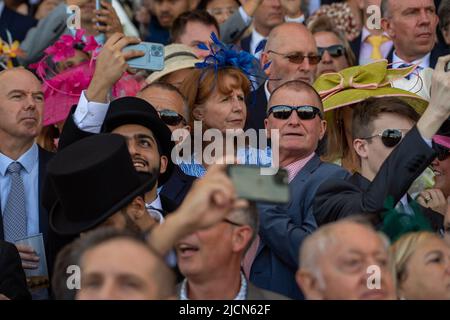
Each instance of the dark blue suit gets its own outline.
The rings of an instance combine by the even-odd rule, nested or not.
[[[289,203],[284,206],[264,204],[258,204],[260,219],[260,232],[261,242],[250,272],[250,281],[258,287],[279,293],[294,299],[302,299],[303,297],[295,281],[295,274],[298,268],[299,249],[304,239],[318,227],[312,212],[312,206],[316,191],[321,183],[330,177],[343,179],[350,174],[339,166],[322,162],[316,154],[305,166],[290,183],[291,199]]]
[[[36,25],[38,21],[31,17],[20,14],[4,6],[2,12],[0,16],[0,37],[5,41],[9,41],[7,40],[6,29],[10,32],[13,40],[23,41],[29,29],[30,29]]]

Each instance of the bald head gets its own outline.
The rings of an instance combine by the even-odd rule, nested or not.
[[[348,219],[344,219],[320,228],[303,242],[300,254],[300,267],[297,273],[297,281],[308,299],[391,299],[395,298],[395,292],[392,273],[390,267],[387,249],[389,244],[385,237],[378,233],[368,224]],[[377,289],[368,285],[374,268],[378,273],[380,285]]]
[[[269,77],[269,91],[273,91],[278,86],[285,82],[292,80],[301,80],[310,84],[314,82],[318,62],[307,59],[301,59],[302,56],[317,56],[318,54],[315,40],[312,34],[303,24],[295,23],[284,23],[274,28],[269,35],[267,44],[261,58],[262,65],[264,65],[270,62],[270,65],[266,72]]]

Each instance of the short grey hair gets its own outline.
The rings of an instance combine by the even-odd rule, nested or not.
[[[337,239],[336,228],[343,224],[350,223],[357,224],[375,232],[379,237],[383,244],[386,251],[388,250],[390,243],[387,237],[380,232],[376,231],[368,219],[362,215],[354,215],[333,223],[326,224],[313,233],[304,240],[301,246],[299,256],[299,268],[310,272],[315,275],[321,289],[325,289],[326,285],[323,276],[322,271],[318,262],[321,256],[323,256]]]
[[[229,217],[231,221],[238,223],[242,225],[248,225],[253,231],[251,239],[246,247],[245,252],[247,251],[255,239],[258,233],[259,229],[259,217],[257,209],[256,204],[252,202],[250,202],[248,207],[246,208],[234,210],[228,217]]]

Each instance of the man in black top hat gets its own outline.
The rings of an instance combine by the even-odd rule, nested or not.
[[[170,183],[184,189],[182,193],[186,193],[192,183],[193,179],[182,179],[177,175],[171,177],[174,166],[170,159],[171,151],[174,145],[171,139],[171,132],[160,118],[158,112],[148,103],[142,99],[134,97],[125,97],[117,99],[108,104],[108,93],[116,81],[120,78],[127,67],[126,59],[134,57],[140,53],[135,51],[124,53],[120,51],[129,44],[135,43],[137,39],[119,34],[115,34],[105,45],[97,59],[95,72],[90,86],[82,95],[79,103],[67,120],[59,142],[59,149],[63,148],[75,141],[99,132],[108,132],[117,133],[126,137],[135,168],[140,172],[148,172],[159,175],[158,184],[145,195],[145,201],[150,214],[162,222],[166,212],[171,212],[183,201],[175,195],[181,192],[172,193],[166,187],[164,194],[158,194],[157,188],[168,182],[169,178],[178,180]]]

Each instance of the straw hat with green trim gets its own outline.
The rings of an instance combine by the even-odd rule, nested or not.
[[[332,73],[324,74],[317,79],[313,86],[318,92],[322,99],[325,112],[351,105],[372,97],[398,97],[404,100],[416,110],[420,115],[424,112],[428,105],[428,101],[416,94],[400,89],[392,87],[391,81],[402,78],[413,72],[416,66],[412,66],[407,68],[391,69],[386,68],[388,64],[387,60],[381,60],[365,65],[352,67],[344,69],[337,73]]]
[[[146,82],[150,84],[158,80],[166,75],[179,70],[195,67],[195,63],[202,62],[202,60],[198,59],[193,49],[185,45],[179,44],[171,44],[166,46],[165,45],[164,57],[164,61],[165,65],[163,70],[156,72],[152,73],[148,78],[147,76]]]

